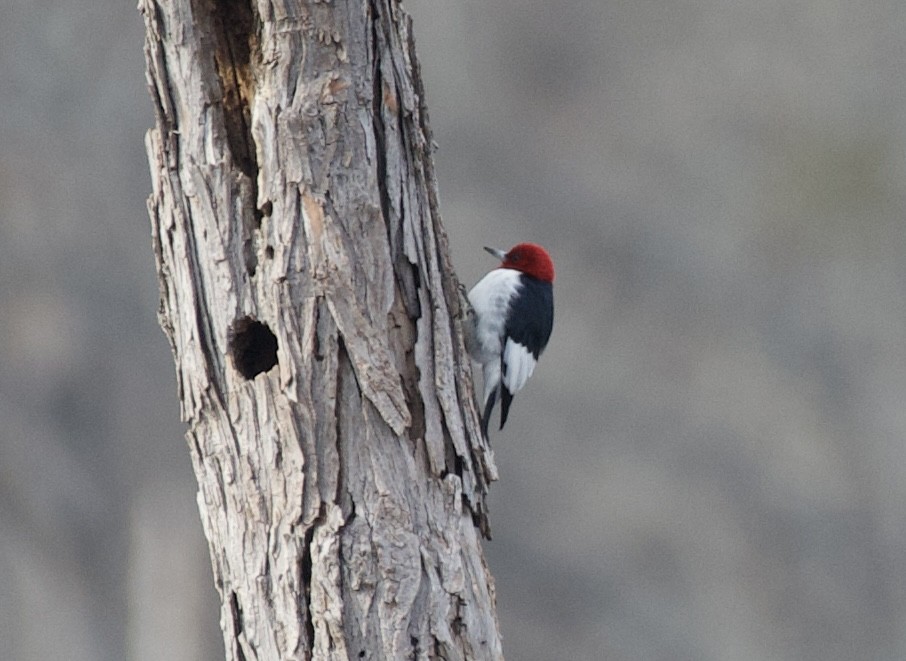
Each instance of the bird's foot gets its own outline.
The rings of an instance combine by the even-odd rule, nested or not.
[[[457,320],[461,321],[466,320],[471,320],[474,316],[474,311],[468,297],[468,291],[465,285],[461,282],[457,282],[457,285],[459,293],[459,310],[456,316]]]

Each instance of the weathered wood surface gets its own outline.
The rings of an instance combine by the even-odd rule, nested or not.
[[[485,495],[496,470],[478,426],[469,366],[458,324],[459,296],[437,210],[428,126],[409,19],[395,0],[308,2],[300,0],[140,0],[147,30],[146,58],[157,122],[146,139],[154,186],[149,205],[161,290],[160,320],[174,351],[181,404],[199,490],[198,500],[222,605],[221,621],[229,659],[502,659],[492,583],[479,542],[486,525]],[[276,365],[260,374],[254,360],[240,373],[244,352],[261,345],[261,338],[242,333],[252,319],[264,323],[277,338]]]

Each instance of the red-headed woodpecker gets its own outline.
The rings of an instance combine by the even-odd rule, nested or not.
[[[524,386],[534,370],[537,361],[548,342],[553,327],[553,291],[554,271],[553,262],[545,249],[533,243],[520,243],[507,252],[490,248],[484,249],[502,260],[501,265],[482,278],[467,295],[474,313],[467,334],[467,346],[472,357],[482,365],[484,380],[484,408],[480,426],[486,438],[493,407],[499,397],[501,404],[500,430],[505,424],[513,397]]]

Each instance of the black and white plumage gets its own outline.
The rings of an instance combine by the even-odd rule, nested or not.
[[[467,296],[474,312],[467,337],[468,347],[473,358],[482,365],[484,380],[484,407],[481,423],[482,431],[486,438],[492,411],[499,398],[501,405],[501,430],[505,424],[513,397],[526,383],[533,372],[540,356],[548,342],[553,327],[553,288],[554,272],[552,260],[543,248],[535,244],[523,243],[506,252],[489,248],[485,249],[502,260],[501,266],[491,271],[475,285]]]

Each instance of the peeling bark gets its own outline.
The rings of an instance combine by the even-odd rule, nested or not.
[[[174,351],[181,408],[199,488],[198,501],[222,604],[221,621],[229,659],[501,659],[492,583],[479,542],[488,533],[485,496],[497,469],[479,429],[469,365],[459,326],[460,298],[437,208],[430,137],[410,22],[396,0],[305,2],[298,0],[140,0],[146,24],[146,59],[157,122],[146,138],[153,183],[149,206],[161,291],[160,321]]]

